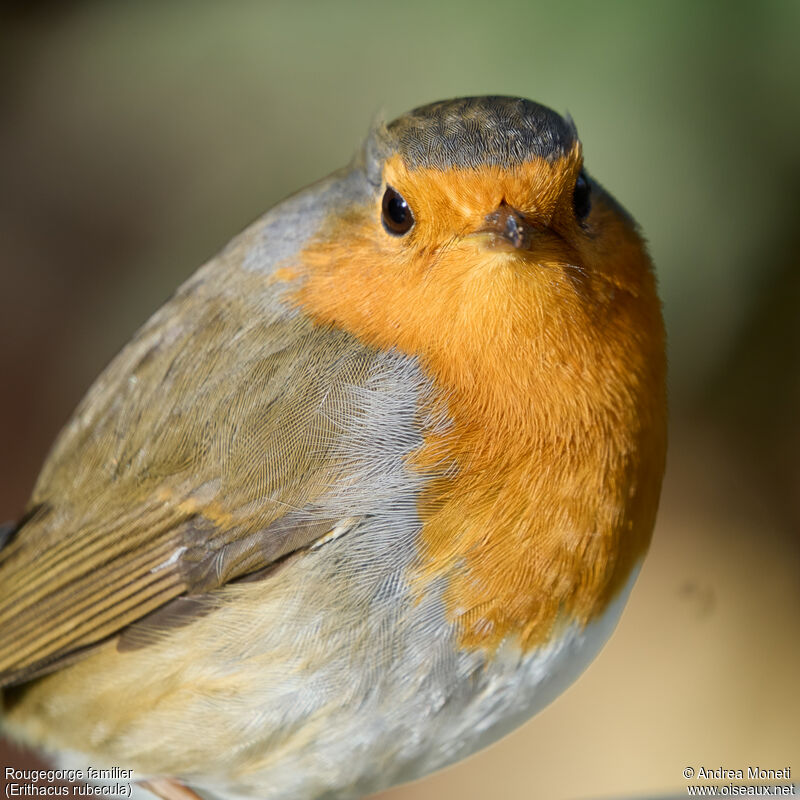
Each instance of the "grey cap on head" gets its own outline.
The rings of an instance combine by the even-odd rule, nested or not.
[[[417,108],[386,125],[381,148],[399,152],[410,169],[420,168],[477,167],[483,165],[506,165],[519,164],[535,158],[543,158],[551,161],[566,155],[577,143],[577,133],[572,122],[546,107],[526,99],[500,96],[461,98],[438,102]]]

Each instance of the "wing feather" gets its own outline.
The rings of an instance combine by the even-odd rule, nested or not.
[[[145,326],[99,378],[59,438],[42,471],[23,525],[3,535],[4,547],[0,551],[0,685],[16,684],[60,666],[178,597],[213,591],[227,582],[258,571],[327,534],[338,522],[315,513],[314,501],[339,481],[347,465],[339,442],[345,414],[357,414],[351,390],[367,381],[377,354],[343,332],[315,326],[264,295],[263,276],[247,277],[222,264],[241,285],[235,295],[219,291],[222,279],[192,281]]]

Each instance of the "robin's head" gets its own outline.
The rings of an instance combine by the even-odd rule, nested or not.
[[[631,219],[585,171],[581,147],[573,122],[532,101],[505,97],[478,97],[444,101],[419,108],[375,130],[366,144],[363,169],[370,188],[365,200],[338,202],[318,237],[303,255],[310,269],[301,302],[318,317],[343,326],[381,347],[392,346],[425,357],[444,351],[464,363],[494,340],[502,347],[529,345],[527,358],[551,360],[556,341],[574,350],[596,325],[606,326],[624,311],[660,319],[649,257]]]

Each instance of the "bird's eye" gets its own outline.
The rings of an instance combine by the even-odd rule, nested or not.
[[[582,169],[575,183],[573,198],[573,206],[576,217],[579,221],[583,221],[587,216],[591,208],[591,190],[589,182],[583,170]]]
[[[413,227],[415,219],[412,212],[406,201],[396,190],[387,186],[382,202],[382,222],[388,233],[398,236],[404,235]]]

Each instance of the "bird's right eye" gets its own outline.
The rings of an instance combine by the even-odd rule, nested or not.
[[[387,186],[382,202],[382,219],[383,225],[387,232],[396,236],[405,235],[413,226],[415,221],[412,211],[403,197],[391,187]]]

